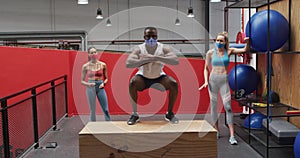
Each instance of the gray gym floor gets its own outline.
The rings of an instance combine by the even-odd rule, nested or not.
[[[78,134],[84,126],[89,120],[89,116],[84,116],[74,116],[69,118],[65,118],[60,121],[58,125],[58,130],[54,131],[50,131],[44,136],[40,142],[40,148],[36,149],[32,149],[27,152],[24,157],[27,158],[55,158],[53,157],[62,158],[79,158],[79,149]],[[231,158],[235,157],[252,158],[261,158],[261,156],[239,137],[237,135],[238,145],[230,145],[228,141],[229,133],[228,128],[224,124],[224,115],[221,115],[219,127],[221,132],[221,137],[218,141],[218,158]],[[130,117],[127,115],[113,115],[111,119],[120,121],[123,120],[125,121]],[[161,115],[156,115],[154,116],[145,118],[141,118],[142,121],[146,119],[149,120],[163,120],[165,116]],[[189,115],[176,115],[180,120],[191,119]],[[57,148],[47,148],[45,147],[52,142],[57,142]],[[193,119],[195,120],[199,119],[203,119],[203,115],[195,115]],[[101,121],[103,120],[103,116],[97,116],[97,120]]]

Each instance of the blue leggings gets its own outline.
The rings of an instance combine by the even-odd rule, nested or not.
[[[86,93],[88,101],[88,102],[90,109],[90,120],[92,121],[96,121],[96,95],[98,99],[98,100],[100,104],[105,117],[106,122],[111,120],[108,108],[108,104],[107,97],[106,93],[104,89],[99,88],[99,85],[103,82],[102,80],[98,81],[90,80],[87,82],[92,83],[96,83],[95,87],[87,87],[86,89]]]
[[[210,98],[211,114],[213,123],[215,123],[218,119],[217,111],[218,101],[218,96],[219,90],[226,112],[227,123],[232,125],[233,121],[233,115],[231,105],[231,96],[228,82],[227,75],[228,74],[216,74],[212,73],[210,74],[209,83],[209,92]]]

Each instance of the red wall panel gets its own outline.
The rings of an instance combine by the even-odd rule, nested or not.
[[[47,81],[66,74],[68,75],[68,92],[69,114],[89,114],[89,110],[85,93],[85,87],[80,83],[81,69],[82,65],[87,61],[87,53],[72,51],[52,50],[40,49],[5,47],[0,47],[0,64],[2,73],[0,73],[0,88],[0,97],[6,96]],[[198,88],[204,81],[203,72],[204,64],[204,60],[193,58],[186,58],[180,57],[180,64],[174,66],[166,65],[164,71],[178,81],[179,85],[179,94],[174,108],[176,113],[185,113],[192,114],[209,112],[209,98],[207,89],[198,92]],[[125,64],[128,54],[120,53],[116,53],[104,52],[99,59],[107,63],[109,82],[105,88],[108,96],[109,106],[111,114],[131,114],[131,106],[129,100],[128,86],[130,79],[135,73],[137,69],[132,69],[126,68]],[[165,113],[168,102],[168,93],[150,89],[139,93],[138,108],[138,112],[146,114]],[[233,111],[241,111],[241,108],[233,103]],[[97,106],[97,113],[101,114],[100,106]],[[231,62],[230,68],[234,65]]]
[[[186,113],[190,114],[207,113],[209,112],[209,97],[207,89],[205,89],[200,92],[198,88],[204,81],[203,72],[205,60],[200,60],[196,58],[184,58],[180,57],[180,64],[175,66],[166,65],[164,71],[178,81],[179,89],[178,97],[174,108],[176,113]],[[111,114],[131,114],[131,106],[129,98],[128,87],[131,77],[136,73],[137,69],[126,68],[125,64],[128,54],[114,53],[104,52],[99,59],[107,64],[109,81],[105,88],[108,96],[109,107]],[[72,85],[74,100],[74,109],[70,111],[77,111],[73,114],[89,114],[89,110],[85,93],[85,87],[80,84],[81,67],[87,60],[87,53],[78,53],[74,61],[72,76]],[[168,92],[162,92],[152,89],[139,92],[138,105],[138,109],[139,113],[148,114],[165,113],[167,109],[168,99]],[[241,108],[239,107],[233,102],[233,112],[241,111]],[[99,105],[97,107],[97,113],[102,114],[102,112]],[[230,69],[233,65],[231,62]]]
[[[0,98],[17,92],[31,87],[58,77],[67,74],[69,65],[68,60],[68,51],[51,50],[43,49],[24,48],[16,47],[0,47],[0,65],[1,69],[0,78],[1,79],[0,86],[1,87],[0,94]]]

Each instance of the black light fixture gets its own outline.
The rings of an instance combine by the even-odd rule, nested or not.
[[[109,26],[107,27],[112,26],[111,22],[109,18],[109,0],[107,0],[108,12],[108,18],[106,22],[106,26]]]
[[[106,26],[109,26],[107,27],[112,26],[110,19],[108,18],[106,22]]]
[[[102,11],[100,7],[100,0],[98,0],[98,6],[96,19],[100,20],[103,19],[102,12]]]
[[[88,0],[78,0],[78,4],[88,4]]]
[[[176,26],[181,25],[180,23],[180,21],[178,17],[178,0],[177,1],[177,6],[176,4],[177,13],[177,17],[175,21],[175,25],[178,25]]]
[[[102,11],[99,7],[97,10],[97,14],[96,19],[100,19],[99,20],[103,19],[102,12]]]
[[[176,18],[175,23],[175,25],[179,26],[180,25],[181,25],[179,18]]]
[[[193,18],[194,17],[192,5],[192,1],[191,3],[192,0],[190,0],[190,5],[188,9],[188,12],[187,17],[189,17]]]

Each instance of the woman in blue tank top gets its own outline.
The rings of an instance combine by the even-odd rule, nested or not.
[[[231,96],[227,76],[228,69],[229,59],[232,54],[237,54],[246,52],[249,48],[249,38],[244,38],[247,43],[244,48],[229,48],[229,42],[228,37],[226,32],[222,32],[217,35],[215,42],[215,48],[208,51],[206,55],[206,59],[204,71],[204,75],[205,83],[198,89],[200,90],[208,86],[210,101],[211,112],[212,122],[217,131],[217,137],[220,137],[218,125],[218,115],[217,111],[218,99],[218,93],[220,92],[226,113],[227,122],[230,130],[230,136],[229,141],[231,145],[236,145],[237,141],[234,136],[233,116],[231,106]],[[209,72],[210,74],[208,78]]]

